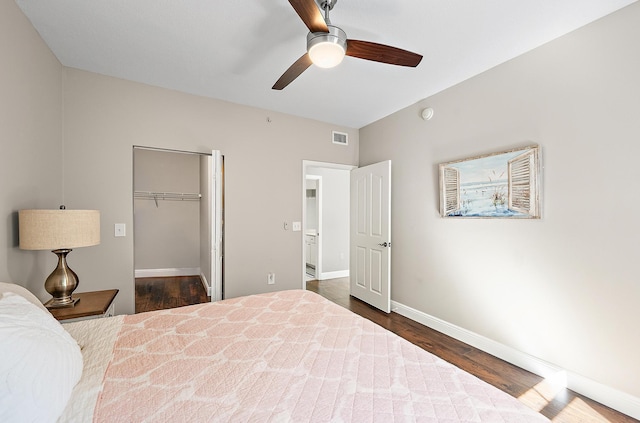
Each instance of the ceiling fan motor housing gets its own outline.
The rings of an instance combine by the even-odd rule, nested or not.
[[[331,25],[327,25],[329,32],[309,32],[307,36],[307,52],[316,66],[328,68],[335,66],[341,62],[347,48],[347,36],[345,32],[338,27]],[[326,61],[317,58],[321,56],[333,58]],[[328,50],[335,51],[330,54],[326,54]],[[321,49],[324,53],[318,54]]]

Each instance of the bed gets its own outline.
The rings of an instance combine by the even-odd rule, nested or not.
[[[61,325],[37,304],[14,293],[4,293],[0,299],[0,354],[44,362],[4,366],[2,396],[13,395],[11,399],[0,399],[0,421],[15,421],[5,408],[17,402],[21,409],[53,408],[50,414],[37,416],[29,421],[96,422],[201,422],[206,421],[263,422],[543,422],[547,420],[512,397],[375,324],[311,292],[296,290],[248,296],[211,303],[131,315],[77,322]],[[6,311],[10,308],[21,307],[37,317],[39,327],[46,319],[50,328],[65,339],[63,348],[77,349],[78,353],[53,354],[55,346],[37,347],[40,341],[34,341],[31,350],[47,350],[38,358],[18,351],[18,343],[4,335],[24,332],[7,330],[13,310]],[[16,379],[15,368],[35,366],[32,391],[55,390],[68,398],[51,400],[38,398],[23,399],[28,395],[11,385]],[[66,378],[63,390],[47,382]],[[60,374],[48,375],[44,384],[42,372],[56,371]],[[49,356],[57,357],[55,366],[45,362]]]

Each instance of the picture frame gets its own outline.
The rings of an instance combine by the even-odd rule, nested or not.
[[[521,148],[439,164],[440,196],[440,213],[443,218],[494,218],[537,219],[541,218],[540,197],[540,146],[534,145]]]

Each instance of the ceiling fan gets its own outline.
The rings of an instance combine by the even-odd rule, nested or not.
[[[391,46],[365,41],[347,39],[346,33],[338,27],[331,24],[329,14],[338,0],[322,0],[320,6],[324,12],[324,18],[314,0],[288,0],[310,31],[307,36],[307,52],[289,67],[273,86],[273,90],[282,90],[299,76],[312,64],[325,68],[337,66],[341,62],[345,55],[377,62],[410,67],[416,67],[422,59],[421,55]]]

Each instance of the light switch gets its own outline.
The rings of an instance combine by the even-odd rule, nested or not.
[[[293,222],[292,225],[292,230],[295,231],[301,231],[301,222]]]
[[[117,237],[125,237],[126,235],[126,225],[123,223],[116,223],[115,226],[115,231],[114,236]]]

